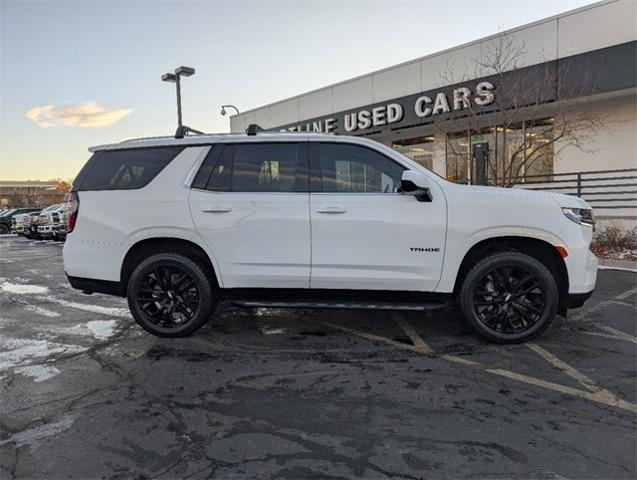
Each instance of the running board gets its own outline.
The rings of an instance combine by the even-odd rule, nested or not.
[[[237,306],[251,308],[289,308],[312,309],[322,308],[323,309],[366,309],[389,310],[413,310],[417,311],[434,310],[446,307],[448,304],[443,302],[433,303],[414,303],[410,302],[392,303],[375,303],[347,301],[343,302],[294,301],[266,300],[259,301],[252,300],[230,300],[232,304]]]

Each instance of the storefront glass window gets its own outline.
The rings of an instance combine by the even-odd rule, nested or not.
[[[553,126],[553,119],[544,119],[506,127],[499,126],[486,128],[479,131],[467,131],[448,134],[446,147],[447,180],[465,184],[475,177],[475,165],[472,165],[472,172],[467,171],[471,155],[471,145],[477,141],[489,141],[489,163],[487,167],[487,183],[494,185],[507,186],[526,181],[542,181],[549,180],[554,167]],[[536,176],[546,174],[546,178]]]
[[[470,158],[470,137],[469,132],[459,132],[461,133],[450,134],[447,136],[446,153],[446,177],[449,181],[461,183],[468,183],[468,166]]]
[[[397,141],[392,144],[392,148],[404,154],[423,166],[431,170],[433,165],[434,141],[433,136],[428,136],[426,137],[419,137]]]
[[[526,176],[537,175],[547,175],[547,178],[539,177],[530,178],[529,180],[536,181],[549,181],[551,172],[553,174],[554,162],[553,135],[553,129],[552,120],[550,120],[535,123],[526,127],[527,145]]]

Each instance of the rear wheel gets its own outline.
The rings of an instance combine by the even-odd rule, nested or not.
[[[160,253],[143,260],[134,270],[128,282],[127,295],[129,307],[137,323],[148,332],[161,337],[180,337],[189,335],[201,327],[213,314],[218,302],[217,292],[213,290],[209,278],[196,262],[189,258],[178,254]]]
[[[550,271],[538,260],[528,255],[511,251],[491,255],[477,263],[468,273],[463,282],[460,292],[460,306],[466,320],[480,334],[490,340],[500,343],[520,343],[534,338],[542,333],[548,328],[556,313],[559,300],[557,283]]]

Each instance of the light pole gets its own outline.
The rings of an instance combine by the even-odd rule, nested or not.
[[[182,76],[187,77],[192,75],[196,72],[194,68],[184,66],[180,66],[174,70],[174,74],[170,73],[163,74],[161,78],[163,81],[176,83],[177,109],[178,127],[182,127],[182,119],[181,98],[180,77]]]
[[[231,108],[235,110],[238,115],[240,113],[237,107],[233,105],[222,105],[220,114],[223,116],[225,116],[227,112],[226,113],[226,108]]]

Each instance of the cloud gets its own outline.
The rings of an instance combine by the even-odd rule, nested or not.
[[[132,113],[133,109],[129,108],[110,110],[94,101],[91,101],[76,105],[60,106],[50,105],[40,106],[32,108],[26,112],[26,116],[40,127],[45,128],[65,126],[70,127],[83,127],[96,128],[105,127],[113,124]]]

